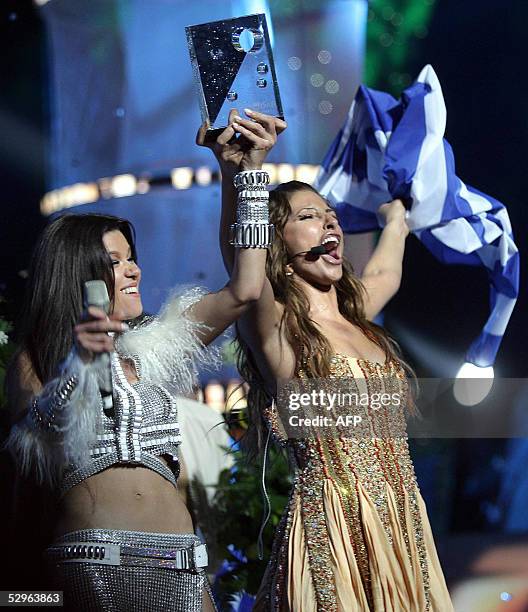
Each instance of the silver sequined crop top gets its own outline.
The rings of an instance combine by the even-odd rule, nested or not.
[[[116,339],[116,351],[112,356],[113,405],[112,414],[105,414],[99,383],[101,361],[84,364],[74,349],[60,366],[58,376],[46,384],[40,394],[32,398],[25,416],[12,427],[6,446],[12,454],[21,473],[27,476],[34,475],[38,481],[64,493],[89,477],[113,465],[143,466],[156,472],[175,485],[179,474],[177,452],[181,439],[174,394],[191,392],[200,368],[215,368],[222,363],[218,349],[204,346],[199,337],[205,325],[186,315],[190,309],[205,293],[199,288],[191,288],[179,293],[173,293],[157,317],[146,317]],[[128,383],[117,354],[134,362],[138,383]]]
[[[175,485],[179,474],[177,448],[181,441],[180,429],[178,424],[176,402],[173,396],[160,384],[150,384],[141,380],[141,364],[138,356],[133,357],[138,382],[132,384],[128,382],[121,366],[118,356],[115,352],[112,356],[112,371],[114,406],[114,416],[107,416],[103,410],[103,404],[101,398],[99,416],[96,427],[96,441],[91,444],[89,449],[90,459],[80,465],[70,464],[64,473],[60,487],[62,494],[91,476],[113,465],[122,464],[147,467],[153,470]],[[166,455],[171,469],[159,458]]]

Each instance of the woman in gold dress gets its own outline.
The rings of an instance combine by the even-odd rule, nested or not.
[[[237,325],[241,348],[240,371],[252,387],[248,399],[250,423],[249,440],[254,439],[254,448],[261,448],[269,433],[287,447],[295,469],[293,490],[273,544],[272,554],[254,610],[348,612],[448,612],[453,609],[437,555],[423,499],[418,488],[406,438],[404,416],[408,368],[398,355],[397,347],[382,328],[371,322],[400,287],[405,240],[408,234],[403,204],[398,200],[381,206],[378,212],[385,225],[376,248],[359,280],[343,257],[343,234],[333,208],[308,184],[292,181],[270,191],[270,221],[275,224],[276,237],[267,258],[267,279],[261,296]],[[335,379],[344,378],[361,393],[397,392],[404,398],[399,408],[376,410],[370,405],[363,408],[362,432],[350,437],[317,435],[301,439],[287,438],[274,401],[278,382],[298,378]],[[223,178],[222,251],[227,269],[232,270],[234,252],[228,241],[228,228],[234,221],[236,196],[230,178],[238,170],[259,167],[259,152],[270,149],[284,123],[260,113],[248,112],[249,120],[232,115],[230,124],[212,148],[221,166]],[[312,255],[311,248],[324,245],[325,254]]]

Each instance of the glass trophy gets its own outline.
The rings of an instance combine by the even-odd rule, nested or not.
[[[193,76],[199,98],[202,121],[207,122],[211,131],[223,129],[228,125],[229,110],[236,108],[241,115],[246,108],[284,119],[265,15],[260,13],[241,17],[185,27],[193,71]]]

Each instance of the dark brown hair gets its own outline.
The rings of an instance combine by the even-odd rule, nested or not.
[[[132,256],[136,261],[135,232],[131,223],[117,217],[95,214],[69,215],[56,219],[45,228],[35,248],[30,268],[25,300],[20,321],[20,351],[27,353],[35,373],[43,385],[54,376],[58,365],[67,355],[73,345],[73,327],[81,318],[83,307],[83,284],[90,280],[104,280],[112,303],[114,295],[114,274],[111,259],[104,246],[103,237],[105,233],[116,230],[122,232],[131,247]]]
[[[292,181],[280,185],[270,192],[270,222],[275,225],[276,238],[268,253],[266,266],[267,276],[272,286],[275,299],[285,306],[279,328],[293,349],[296,361],[295,370],[307,377],[324,378],[331,375],[330,366],[333,350],[328,340],[309,316],[310,304],[302,288],[295,280],[295,276],[285,275],[288,258],[283,232],[291,212],[289,200],[293,194],[302,191],[318,192],[308,184],[298,181]],[[386,360],[398,361],[409,375],[414,378],[414,373],[408,364],[401,358],[398,345],[382,327],[366,319],[364,304],[365,289],[361,281],[355,274],[350,263],[344,260],[342,277],[335,285],[339,309],[344,317],[359,328],[367,337],[384,351]],[[250,387],[248,394],[248,428],[244,443],[250,457],[255,457],[261,448],[266,426],[262,417],[264,407],[271,401],[271,395],[265,384],[252,351],[236,329],[238,346],[237,363],[241,375]]]

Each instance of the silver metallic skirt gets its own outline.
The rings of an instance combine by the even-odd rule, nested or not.
[[[57,589],[64,590],[64,604],[69,609],[86,611],[125,612],[202,612],[203,599],[207,592],[212,597],[205,571],[207,564],[207,554],[205,546],[195,534],[171,534],[99,529],[89,529],[67,533],[46,550],[46,557]]]

